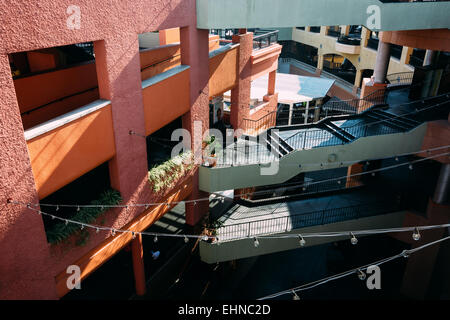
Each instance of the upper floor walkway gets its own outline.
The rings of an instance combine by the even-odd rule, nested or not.
[[[448,16],[450,2],[446,1],[418,2],[407,3],[398,1],[386,3],[385,1],[373,0],[336,0],[332,1],[324,0],[281,0],[277,1],[267,0],[197,0],[197,27],[203,29],[228,28],[278,28],[300,26],[363,25],[371,29],[384,31],[450,28],[450,23]]]

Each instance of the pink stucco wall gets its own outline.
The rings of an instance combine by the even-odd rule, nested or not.
[[[139,64],[138,34],[151,31],[176,27],[187,27],[188,33],[181,34],[184,62],[191,64],[191,113],[184,121],[189,128],[189,120],[207,117],[208,103],[207,95],[208,63],[201,64],[201,60],[208,57],[208,32],[195,29],[195,0],[152,1],[144,0],[123,0],[119,1],[103,0],[80,0],[75,3],[81,8],[81,29],[69,30],[66,25],[68,5],[76,4],[72,1],[54,1],[48,0],[21,2],[8,0],[0,2],[0,97],[0,210],[0,299],[57,299],[54,276],[65,269],[70,264],[108,237],[107,232],[94,235],[86,246],[65,250],[59,247],[51,248],[47,243],[41,217],[21,207],[5,204],[8,197],[36,203],[38,200],[19,111],[8,63],[7,53],[39,49],[96,40],[95,47],[100,97],[112,101],[113,122],[117,155],[111,162],[110,169],[113,186],[119,190],[127,203],[148,201],[150,193],[147,183],[147,172],[145,139],[127,133],[131,130],[142,134],[145,130]],[[113,210],[107,213],[105,225],[120,227],[138,215],[140,210]],[[197,94],[200,89],[206,91],[206,95]]]

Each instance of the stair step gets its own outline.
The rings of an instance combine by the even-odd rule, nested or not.
[[[357,138],[351,134],[343,129],[343,128],[337,126],[331,122],[327,122],[327,126],[328,125],[338,132],[343,135],[348,139],[350,140],[354,140]]]
[[[347,143],[351,141],[351,140],[342,134],[327,123],[323,123],[323,126],[325,130],[331,133],[335,136],[341,140],[345,143]]]

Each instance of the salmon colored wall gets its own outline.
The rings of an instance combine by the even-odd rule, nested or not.
[[[180,32],[179,28],[172,28],[170,29],[161,30],[160,29],[159,34],[160,45],[165,45],[169,44],[178,43],[180,42]]]
[[[234,48],[210,58],[209,63],[209,93],[210,99],[223,93],[229,90],[237,84],[238,78],[238,63],[238,51],[239,47],[238,46]]]
[[[48,103],[55,100],[84,91],[92,88],[97,87],[97,77],[95,63],[85,64],[50,72],[35,75],[14,80],[15,90],[21,113],[25,112]]]
[[[31,51],[27,53],[28,64],[31,72],[37,72],[57,68],[59,64],[59,54],[56,50],[52,49],[44,49],[46,50]]]
[[[209,35],[209,50],[210,52],[215,50],[220,48],[220,39],[219,35]]]
[[[431,30],[420,30],[398,31],[386,31],[380,33],[380,40],[386,42],[399,45],[415,48],[435,50],[442,51],[450,51],[450,29],[433,29]]]
[[[112,123],[111,107],[110,105],[95,112],[35,138],[27,142],[32,168],[39,197],[41,199],[52,193],[113,157],[115,153],[114,138]]]
[[[174,45],[170,45],[141,51],[140,52],[141,76],[142,80],[145,80],[170,69],[181,64],[181,53],[179,43]]]
[[[189,68],[171,77],[161,81],[148,87],[143,90],[143,98],[145,118],[146,135],[149,135],[171,122],[185,113],[189,111],[190,107],[189,100]]]
[[[251,58],[252,68],[252,72],[251,79],[252,81],[272,71],[277,70],[278,66],[278,59],[281,52],[282,46],[278,44],[274,44],[267,48],[262,49],[253,51]]]

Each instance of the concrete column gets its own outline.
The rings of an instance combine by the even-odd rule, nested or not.
[[[359,88],[361,83],[362,77],[362,71],[361,69],[357,69],[357,70],[354,83],[354,87]]]
[[[364,27],[362,27],[361,36],[361,47],[367,47],[367,44],[371,34],[371,31]]]
[[[378,46],[374,71],[374,79],[375,83],[385,83],[389,64],[390,58],[390,44],[385,42],[382,42],[380,39]]]
[[[320,34],[321,36],[325,36],[327,33],[327,31],[329,27],[327,26],[321,26],[320,29]]]
[[[429,66],[433,64],[436,56],[436,51],[432,50],[426,50],[425,57],[424,56],[423,66]]]
[[[202,135],[205,131],[209,129],[209,88],[208,84],[209,78],[209,66],[207,62],[209,59],[209,39],[208,30],[201,30],[194,27],[184,27],[180,28],[181,64],[190,66],[190,111],[183,116],[183,128],[188,129],[192,136],[191,147],[195,155],[195,160],[197,164],[201,163],[201,146],[203,137],[198,135]],[[192,226],[198,223],[209,210],[209,201],[202,201],[195,204],[191,203],[186,204],[186,223]],[[191,200],[201,198],[207,198],[209,194],[199,190],[198,185],[198,169],[193,174],[193,190],[189,198]],[[194,128],[194,122],[197,122],[201,128],[201,134],[196,134]]]
[[[231,91],[230,122],[234,130],[243,129],[243,119],[248,117],[250,109],[251,74],[251,65],[250,61],[253,48],[253,33],[244,33],[246,34],[234,35],[233,38],[233,43],[239,43],[239,63],[238,67],[239,73],[239,78],[238,83]]]
[[[140,62],[138,40],[137,34],[123,34],[116,37],[95,42],[94,47],[96,58],[96,65],[99,88],[100,98],[111,100],[113,124],[115,141],[116,155],[110,162],[110,176],[112,187],[120,192],[124,203],[145,201],[149,194],[148,187],[148,174],[146,140],[136,135],[129,135],[130,130],[140,134],[145,134],[145,125],[140,70]],[[142,211],[137,208],[130,207],[129,211],[136,215]]]
[[[401,55],[400,62],[403,64],[409,64],[410,60],[410,57],[413,52],[414,48],[410,47],[403,46]]]
[[[140,234],[135,237],[132,241],[131,246],[133,266],[134,275],[135,279],[135,283],[136,291],[137,295],[143,295],[146,293],[146,289],[145,272],[143,254],[142,235]]]
[[[268,90],[267,94],[269,95],[273,95],[275,93],[276,77],[276,70],[270,72],[268,78]]]
[[[350,30],[350,25],[344,25],[340,26],[341,28],[341,34],[344,35],[348,35]]]
[[[290,103],[289,106],[289,114],[288,121],[288,125],[291,125],[292,123],[293,106],[293,103]]]
[[[314,114],[314,122],[315,122],[319,121],[321,108],[322,103],[322,99],[318,99],[317,101],[316,99],[316,104]]]
[[[433,197],[433,201],[437,203],[438,204],[444,204],[449,202],[450,194],[450,163],[442,163],[440,172]]]
[[[308,123],[309,107],[309,103],[311,102],[307,101],[305,112],[305,115],[304,124],[307,124]]]
[[[317,69],[322,70],[323,70],[324,59],[324,55],[320,54],[319,53],[318,58]]]
[[[18,205],[7,204],[7,198],[28,203],[38,203],[38,197],[24,133],[7,54],[0,53],[0,125],[0,191],[0,232],[1,236],[0,257],[0,299],[57,299],[55,280],[54,275],[58,270],[53,270],[54,262],[51,258],[44,228],[42,217],[35,212]]]

